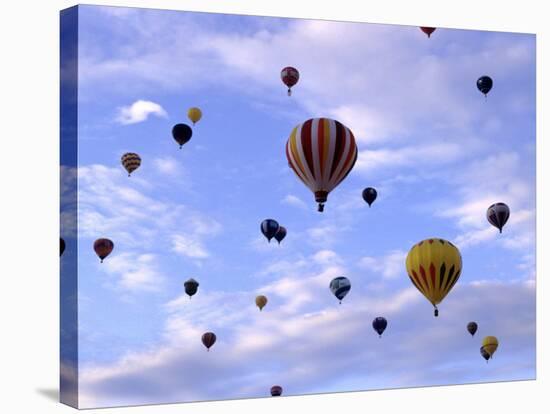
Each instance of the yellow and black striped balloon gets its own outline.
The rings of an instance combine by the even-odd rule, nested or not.
[[[128,173],[128,177],[134,171],[141,165],[141,159],[139,155],[135,153],[125,153],[121,158],[121,163]]]
[[[431,238],[422,241],[414,245],[409,252],[406,259],[406,268],[410,279],[414,285],[430,302],[434,306],[435,310],[434,314],[438,317],[438,311],[437,306],[446,296],[459,279],[462,269],[462,261],[460,252],[451,242],[438,238]]]

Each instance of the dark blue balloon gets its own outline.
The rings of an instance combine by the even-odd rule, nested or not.
[[[382,334],[385,330],[387,326],[387,320],[383,317],[377,317],[373,320],[372,325],[374,329],[379,335],[381,337]]]
[[[363,190],[362,195],[363,199],[368,203],[369,207],[370,207],[372,203],[376,200],[377,196],[377,192],[374,188],[370,187],[368,187]]]
[[[492,89],[493,83],[492,79],[488,76],[481,76],[477,81],[477,87],[485,96]]]
[[[267,238],[269,242],[275,235],[278,231],[280,226],[279,225],[277,221],[272,219],[265,219],[261,224],[261,231],[266,238]]]

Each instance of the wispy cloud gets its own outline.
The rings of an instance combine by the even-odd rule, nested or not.
[[[359,260],[359,266],[372,273],[381,274],[383,278],[393,279],[403,274],[404,270],[404,265],[407,252],[400,250],[394,250],[381,257],[376,257],[366,256]]]
[[[279,308],[260,313],[252,305],[242,306],[253,294],[230,296],[226,294],[210,294],[203,303],[181,299],[167,305],[171,314],[166,325],[167,338],[175,339],[149,350],[134,351],[113,364],[86,367],[81,374],[83,407],[215,399],[266,396],[273,381],[283,385],[286,395],[340,391],[338,382],[334,383],[335,374],[345,382],[347,367],[355,367],[350,372],[365,369],[376,382],[366,379],[350,389],[373,389],[425,385],[452,384],[460,382],[535,378],[534,333],[534,288],[532,284],[484,282],[457,287],[447,300],[438,321],[413,287],[397,292],[390,298],[372,298],[358,301],[352,306],[330,306],[304,316],[299,313],[300,306],[290,312],[286,311],[296,289],[279,288],[277,295],[284,299]],[[473,377],[472,372],[480,373],[476,368],[485,363],[479,355],[479,341],[471,338],[464,327],[473,315],[480,315],[478,336],[495,335],[503,345],[496,353],[484,375]],[[227,317],[231,317],[233,329],[218,337],[218,341],[208,354],[200,343],[200,336],[206,327],[227,326]],[[382,340],[370,329],[365,329],[365,317],[371,318],[383,314],[390,322]],[[393,358],[381,358],[375,350],[381,348]],[[433,347],[444,343],[446,352],[433,352]],[[276,364],[268,363],[265,355],[276,355]],[[317,285],[317,276],[307,282],[310,287]],[[422,323],[423,329],[418,332],[417,323]],[[520,314],[514,310],[519,307],[525,311]],[[143,386],[143,378],[147,378],[147,385]],[[509,369],[517,365],[515,373]],[[285,313],[281,324],[281,311]],[[488,308],[493,310],[489,313],[483,311]],[[286,352],[279,352],[283,345]],[[229,377],[232,385],[227,387]]]
[[[292,194],[287,194],[280,203],[299,208],[304,210],[309,209],[307,205],[303,200],[296,196]]]
[[[143,122],[145,121],[152,115],[163,118],[167,118],[167,113],[162,107],[162,106],[154,102],[145,100],[138,100],[128,106],[123,106],[118,109],[118,114],[116,118],[117,122],[123,125],[133,124]]]
[[[151,254],[120,253],[105,261],[102,266],[111,276],[116,278],[115,287],[132,292],[145,291],[159,291],[164,281],[164,278],[157,269],[155,264],[159,261],[155,255]]]

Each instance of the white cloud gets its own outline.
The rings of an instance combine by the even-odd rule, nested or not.
[[[138,100],[128,106],[120,107],[118,110],[118,114],[116,119],[120,124],[125,125],[139,123],[147,120],[150,115],[154,115],[158,117],[166,118],[167,114],[160,104],[150,101],[142,100]]]
[[[203,259],[209,257],[210,253],[206,249],[201,242],[195,239],[178,234],[172,236],[172,251],[187,257],[192,258],[199,259]]]
[[[108,258],[101,266],[106,272],[117,278],[116,283],[116,287],[130,292],[145,291],[159,291],[165,279],[156,268],[155,264],[159,260],[154,254],[146,254],[124,253],[124,252]]]
[[[423,169],[436,167],[442,164],[450,163],[458,160],[466,156],[463,145],[456,143],[432,143],[432,144],[412,146],[407,146],[399,148],[389,148],[359,151],[358,158],[354,170],[364,173],[371,173],[383,169],[401,167],[414,167]]]
[[[393,279],[403,275],[404,269],[404,265],[407,252],[400,250],[394,250],[381,257],[375,257],[367,256],[360,259],[359,266],[370,272],[381,274],[383,278],[389,279]]]
[[[80,374],[80,391],[82,407],[169,402],[267,396],[273,381],[282,384],[286,395],[341,391],[340,383],[334,383],[335,373],[346,385],[345,390],[381,389],[386,388],[535,378],[535,292],[533,284],[520,282],[508,283],[487,282],[456,286],[442,306],[439,318],[434,318],[430,306],[413,287],[399,291],[388,297],[357,296],[352,305],[326,305],[304,315],[300,305],[288,311],[289,300],[305,286],[287,284],[277,292],[268,293],[273,300],[261,314],[253,305],[253,292],[239,294],[215,293],[205,295],[204,302],[180,298],[167,305],[166,342],[149,349],[132,351],[115,363],[84,367]],[[486,335],[497,335],[501,344],[488,368],[479,354],[479,340]],[[370,319],[383,314],[390,322],[381,340],[370,328]],[[218,341],[208,354],[200,342],[200,336],[206,328],[218,332]],[[347,377],[345,373],[364,369],[377,381]],[[466,323],[472,319],[478,321],[479,331],[473,340],[466,331]],[[303,281],[316,292],[317,286],[326,288],[317,275]],[[276,364],[269,363],[265,355],[277,355]],[[275,289],[283,280],[278,280],[270,286]],[[445,352],[433,352],[434,348],[444,347]],[[380,358],[380,352],[392,358]],[[479,373],[479,366],[484,366],[483,374]]]
[[[296,207],[304,210],[309,209],[307,205],[303,200],[296,196],[291,194],[287,194],[283,199],[281,202],[284,204]]]
[[[169,156],[156,158],[153,161],[155,167],[160,173],[171,176],[177,175],[181,170],[181,165],[175,158]]]

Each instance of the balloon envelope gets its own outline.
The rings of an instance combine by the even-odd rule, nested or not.
[[[105,238],[99,238],[101,239],[97,239],[94,243],[94,250],[99,258],[100,258],[101,262],[111,253],[114,247],[114,243],[109,239]]]
[[[173,137],[180,146],[180,148],[191,139],[192,135],[192,129],[186,124],[177,124],[172,128],[172,133]]]
[[[255,298],[256,307],[257,306],[260,310],[260,311],[264,308],[268,301],[267,297],[263,295],[260,295]]]
[[[261,224],[261,231],[266,238],[267,238],[269,242],[276,234],[280,227],[277,221],[272,219],[265,219]]]
[[[385,330],[387,326],[387,320],[383,317],[377,317],[373,320],[372,325],[374,330],[378,333],[380,337]]]
[[[341,276],[342,277],[337,277],[333,279],[330,283],[329,287],[331,291],[341,303],[342,299],[347,295],[351,288],[351,284],[348,278]]]
[[[282,394],[282,390],[283,391],[281,386],[275,385],[276,386],[272,386],[270,391],[272,396],[280,396]]]
[[[280,245],[280,243],[286,236],[287,232],[287,231],[285,227],[281,226],[279,226],[279,228],[275,234],[274,237]]]
[[[192,122],[194,126],[202,117],[202,112],[199,108],[195,107],[193,107],[188,110],[188,117]]]
[[[201,339],[203,344],[207,349],[208,350],[213,346],[216,341],[216,335],[212,332],[207,332],[203,334]]]
[[[60,256],[62,255],[65,250],[66,244],[65,246],[65,242],[63,238],[60,238]]]
[[[496,351],[498,347],[499,343],[497,338],[493,336],[486,336],[482,341],[482,348],[489,354],[491,358]]]
[[[312,191],[319,206],[318,210],[322,212],[329,193],[341,183],[350,172],[355,164],[358,152],[354,136],[351,130],[338,121],[326,118],[312,118],[295,127],[292,131],[286,145],[286,153],[289,166],[303,183]]]
[[[421,31],[425,33],[428,37],[430,37],[432,33],[436,30],[436,28],[430,27],[420,27]]]
[[[186,294],[190,297],[196,294],[198,290],[199,284],[195,279],[192,278],[184,282],[184,286]]]
[[[288,88],[288,96],[292,95],[291,94],[291,88],[298,82],[299,78],[299,72],[296,68],[292,67],[288,66],[290,67],[286,67],[281,70],[281,79],[283,82]]]
[[[479,91],[485,95],[492,89],[493,85],[493,80],[488,76],[482,76],[477,80],[476,85]]]
[[[363,199],[368,203],[369,207],[370,207],[372,203],[376,200],[377,196],[377,190],[371,187],[368,187],[363,190],[362,195]]]
[[[500,202],[491,205],[488,209],[486,214],[488,222],[497,228],[498,228],[500,233],[502,233],[502,229],[508,220],[510,216],[510,208],[504,203]]]
[[[141,163],[141,159],[139,155],[135,153],[125,153],[121,158],[121,163],[128,173],[129,177],[133,171],[140,167]]]
[[[478,327],[477,323],[475,322],[469,322],[467,325],[467,329],[469,333],[473,336],[474,336],[477,331]]]
[[[446,296],[458,280],[460,276],[462,268],[462,259],[459,251],[451,242],[438,238],[431,238],[422,241],[414,245],[409,252],[406,259],[406,267],[409,278],[413,284],[432,304],[435,308],[434,315],[438,317],[438,311],[437,306]]]

